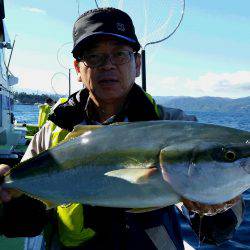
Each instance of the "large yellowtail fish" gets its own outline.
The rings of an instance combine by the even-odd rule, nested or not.
[[[5,179],[4,187],[17,189],[41,200],[48,200],[55,204],[78,202],[85,204],[114,207],[138,208],[166,206],[180,202],[182,197],[205,204],[216,204],[225,202],[239,195],[250,187],[250,132],[235,129],[226,127],[193,122],[173,121],[147,121],[108,126],[103,126],[93,131],[93,127],[84,127],[85,133],[77,137],[62,143],[14,167],[7,175]],[[81,128],[77,127],[71,137],[76,136]]]

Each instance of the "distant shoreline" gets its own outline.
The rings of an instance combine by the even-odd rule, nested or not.
[[[62,97],[62,95],[44,94],[41,95],[37,94],[30,94],[23,92],[15,92],[14,95],[14,104],[29,105],[33,105],[38,104],[36,105],[43,104],[47,98],[50,98],[56,101],[60,98]]]
[[[185,111],[197,111],[197,112],[201,111],[228,112],[236,113],[237,112],[245,112],[250,113],[250,97],[241,98],[235,99],[216,97],[200,97],[196,98],[192,97],[187,97],[155,96],[154,98],[157,103],[170,108],[177,108],[181,109]],[[56,101],[62,96],[50,95],[39,95],[20,93],[15,95],[14,102],[15,105],[33,105],[37,106],[44,103],[45,99],[49,97]]]
[[[157,103],[158,103],[164,106],[181,109],[185,111],[187,110],[192,111],[206,111],[227,112],[250,112],[250,96],[242,98],[234,99],[218,97],[196,97],[198,98],[190,97],[163,97],[157,96],[159,97],[154,97]]]
[[[250,96],[248,97],[233,99],[229,98],[215,97],[211,97],[207,96],[201,97],[176,96],[175,96],[153,96],[157,103],[158,103],[168,107],[179,108],[184,110],[205,111],[213,110],[224,111],[231,111],[235,110],[250,111]],[[43,104],[48,97],[56,101],[63,96],[62,95],[48,94],[30,94],[23,92],[14,92],[14,104],[29,105],[36,105]]]

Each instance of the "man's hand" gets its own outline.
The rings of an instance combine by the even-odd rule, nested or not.
[[[22,193],[19,191],[12,189],[6,189],[2,188],[1,183],[0,184],[0,203],[3,202],[7,202],[14,198],[21,196]],[[8,172],[10,170],[10,166],[4,164],[0,164],[0,178],[2,177],[3,179],[4,174]]]
[[[240,197],[242,196],[238,196],[233,199],[228,201],[221,204],[211,205],[203,204],[185,199],[186,198],[182,198],[183,205],[184,204],[187,208],[189,210],[195,212],[201,215],[201,216],[204,215],[211,216],[225,211],[230,208],[238,202],[241,198]]]

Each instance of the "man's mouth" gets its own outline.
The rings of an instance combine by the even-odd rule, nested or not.
[[[115,84],[119,82],[117,79],[111,78],[103,78],[105,79],[101,79],[97,82],[102,85],[102,84],[105,85],[110,85]]]

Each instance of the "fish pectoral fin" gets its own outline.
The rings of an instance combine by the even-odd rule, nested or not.
[[[76,125],[70,133],[65,137],[64,142],[70,140],[83,134],[87,132],[93,131],[95,130],[104,127],[101,125]]]
[[[155,167],[151,167],[153,168],[142,169],[144,168],[133,168],[121,169],[112,171],[105,173],[106,176],[119,178],[127,181],[134,184],[142,184],[147,183],[149,179],[152,175],[158,171],[159,170]]]

